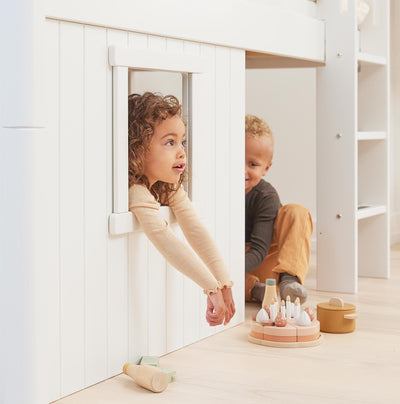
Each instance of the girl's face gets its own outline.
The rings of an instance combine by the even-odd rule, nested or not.
[[[155,126],[149,149],[146,154],[144,164],[144,172],[151,186],[157,181],[161,181],[173,184],[178,182],[180,176],[184,170],[186,165],[185,140],[185,126],[182,120],[178,115],[167,118]]]

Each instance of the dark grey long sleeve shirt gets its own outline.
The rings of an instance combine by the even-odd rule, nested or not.
[[[259,183],[246,195],[245,238],[246,243],[250,243],[250,248],[245,256],[245,270],[247,274],[259,266],[263,261],[269,250],[271,245],[274,227],[274,223],[278,210],[282,206],[277,192],[273,186],[261,178]]]

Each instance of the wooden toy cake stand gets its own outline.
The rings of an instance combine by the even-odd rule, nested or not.
[[[248,341],[252,343],[271,347],[284,348],[291,348],[312,347],[317,346],[321,344],[323,340],[323,336],[324,335],[320,334],[319,338],[311,341],[307,341],[301,342],[302,341],[290,342],[281,342],[275,341],[263,340],[253,337],[249,334],[248,337]]]

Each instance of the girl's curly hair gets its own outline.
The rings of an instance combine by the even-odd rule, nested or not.
[[[181,175],[178,184],[171,184],[160,181],[156,182],[150,189],[150,184],[144,173],[144,162],[146,153],[149,149],[155,126],[161,121],[173,116],[177,115],[182,118],[182,107],[177,98],[172,95],[163,96],[156,93],[146,92],[142,95],[136,94],[129,95],[128,100],[128,124],[129,146],[129,186],[136,184],[141,184],[146,186],[158,200],[162,200],[162,203],[167,204],[171,193],[175,192],[186,178],[186,170]]]

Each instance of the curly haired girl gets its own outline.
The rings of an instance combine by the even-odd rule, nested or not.
[[[208,296],[206,318],[210,325],[227,324],[236,312],[231,290],[233,284],[221,257],[209,233],[199,220],[182,185],[186,176],[185,127],[181,114],[182,107],[176,97],[169,95],[164,97],[158,94],[147,92],[142,95],[134,94],[129,97],[129,183],[130,209],[136,217],[147,236],[168,262],[203,288]],[[160,204],[168,205],[173,212],[188,242],[197,253],[198,258],[187,245],[177,238],[159,212]]]

